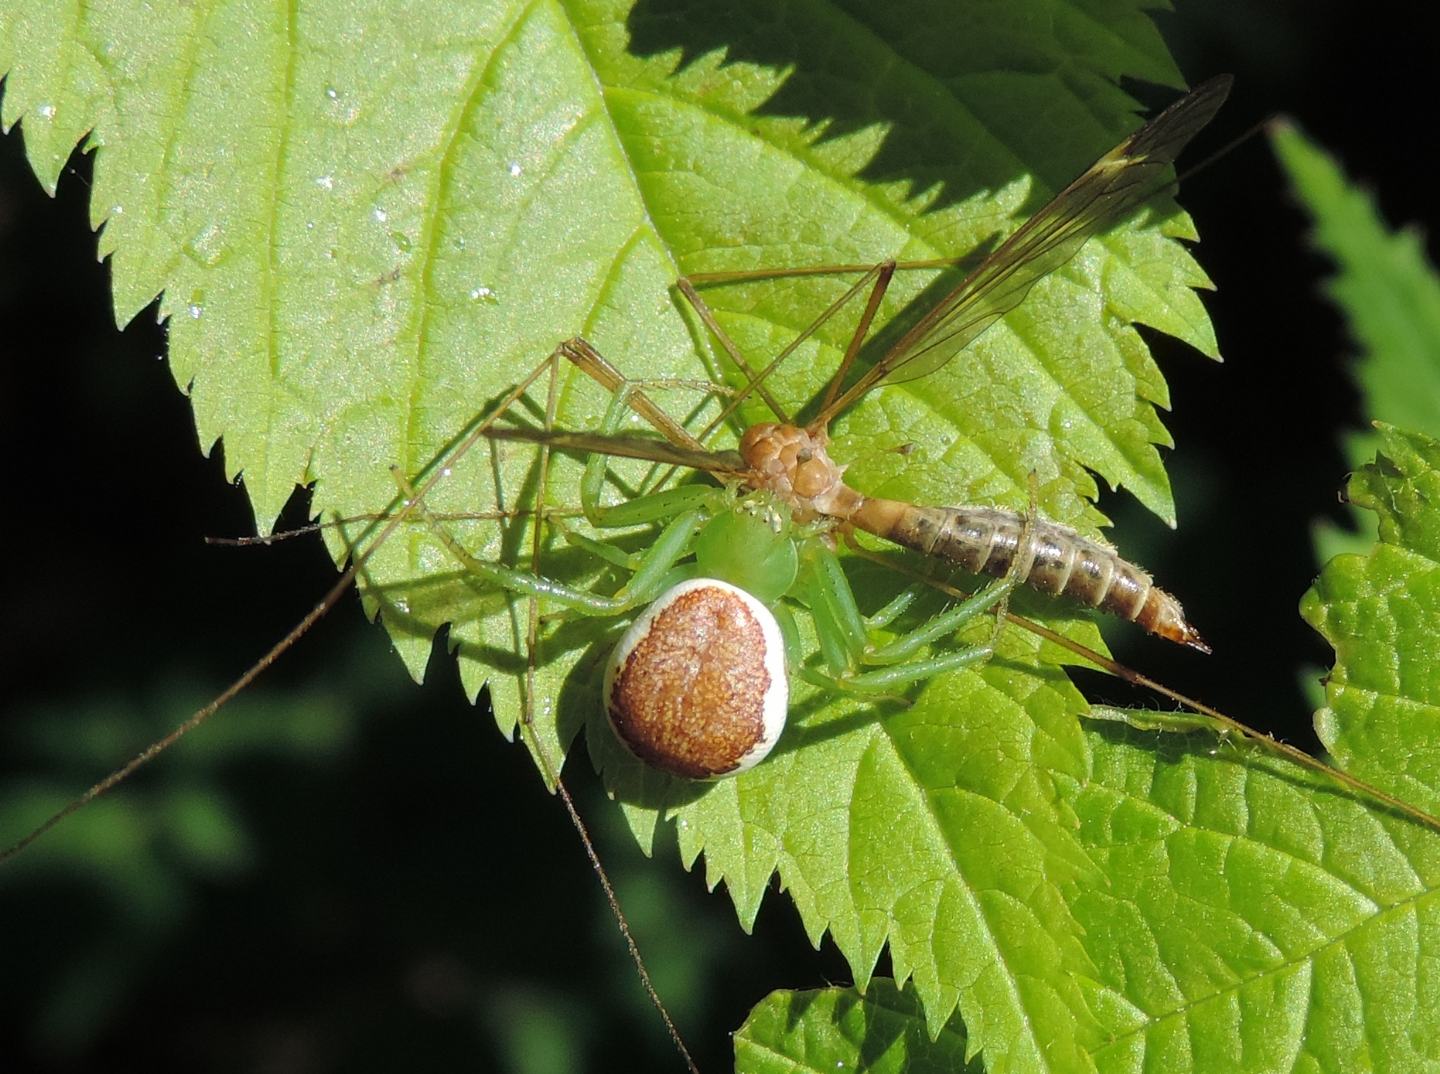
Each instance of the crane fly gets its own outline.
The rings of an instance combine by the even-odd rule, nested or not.
[[[1193,136],[1210,121],[1229,93],[1229,75],[1205,82],[1155,117],[1086,169],[982,261],[962,282],[921,315],[883,355],[846,386],[897,265],[893,261],[874,266],[822,318],[869,286],[870,293],[856,329],[812,420],[798,425],[764,388],[764,378],[800,343],[798,338],[762,371],[753,371],[710,313],[694,285],[765,275],[789,275],[838,270],[783,270],[773,273],[715,274],[682,278],[678,286],[750,380],[749,385],[700,436],[693,436],[639,391],[628,392],[629,405],[659,430],[666,442],[646,438],[496,426],[485,432],[490,438],[528,440],[564,450],[630,457],[707,471],[742,488],[772,493],[798,521],[825,520],[842,529],[857,529],[974,572],[1013,578],[1041,592],[1066,597],[1134,622],[1159,637],[1208,653],[1199,632],[1187,621],[1179,602],[1109,546],[1059,524],[997,507],[928,507],[866,495],[846,485],[828,450],[830,424],[871,389],[924,376],[942,367],[1023,301],[1036,282],[1074,257],[1088,240],[1166,186],[1166,171]],[[778,420],[751,425],[741,436],[738,452],[708,451],[702,441],[750,390],[762,396]],[[556,351],[612,392],[626,381],[590,343],[576,337]]]

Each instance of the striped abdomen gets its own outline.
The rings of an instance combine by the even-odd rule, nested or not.
[[[1155,585],[1148,574],[1105,545],[1058,524],[1039,519],[1029,522],[1017,512],[987,507],[927,508],[893,501],[866,498],[849,520],[859,527],[910,549],[950,560],[969,571],[1003,577],[1009,573],[1018,555],[1020,562],[1016,569],[1021,582],[1041,592],[1064,596],[1131,621],[1158,636],[1208,652],[1208,647],[1185,618],[1178,600]]]

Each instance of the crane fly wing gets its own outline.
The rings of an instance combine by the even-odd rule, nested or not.
[[[729,476],[743,476],[748,470],[738,453],[693,450],[659,439],[513,427],[492,427],[484,433],[491,440],[515,440],[541,444],[561,450],[582,453],[597,453],[681,466]]]
[[[1091,165],[981,262],[969,276],[911,327],[900,340],[817,420],[823,424],[871,388],[883,382],[899,382],[923,376],[939,368],[1004,315],[1019,305],[1037,281],[1073,258],[1088,239],[1160,190],[1160,179],[1189,140],[1211,120],[1230,90],[1231,77],[1218,76],[1197,87]]]

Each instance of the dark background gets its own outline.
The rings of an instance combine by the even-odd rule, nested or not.
[[[0,1039],[8,1069],[87,1070],[579,1069],[676,1069],[678,1064],[640,990],[573,832],[524,755],[462,698],[452,660],[434,660],[425,689],[415,689],[352,598],[213,725],[0,872]],[[218,460],[199,457],[188,408],[163,362],[164,332],[148,314],[118,334],[87,218],[89,160],[76,156],[53,202],[39,190],[14,135],[0,140],[0,307],[8,345],[0,433],[11,484],[5,539],[1,814],[7,839],[218,691],[305,614],[334,576],[317,540],[246,550],[206,547],[201,535],[242,534],[252,524],[242,491],[225,483]],[[1209,660],[1110,632],[1136,666],[1249,722],[1312,748],[1309,689],[1330,654],[1295,611],[1317,568],[1310,530],[1317,517],[1345,518],[1336,498],[1347,469],[1339,438],[1364,418],[1345,366],[1352,346],[1317,288],[1326,273],[1264,141],[1255,139],[1186,185],[1183,198],[1206,238],[1199,255],[1220,291],[1207,300],[1227,363],[1217,367],[1167,340],[1155,339],[1177,408],[1168,421],[1179,448],[1169,457],[1182,526],[1172,533],[1118,496],[1106,502],[1130,550],[1178,593],[1217,651]],[[1161,24],[1191,79],[1232,70],[1237,88],[1209,140],[1212,146],[1273,112],[1289,112],[1375,191],[1390,221],[1427,223],[1434,210],[1433,41],[1409,28],[1409,5],[1312,3],[1187,6]],[[729,1034],[767,990],[848,980],[848,970],[832,949],[813,954],[786,899],[769,898],[752,939],[740,934],[728,901],[677,869],[672,846],[647,863],[579,765],[571,778],[667,1002],[708,1071],[729,1068]]]

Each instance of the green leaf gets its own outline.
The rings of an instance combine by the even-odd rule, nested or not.
[[[1440,1012],[1432,969],[1440,946],[1440,837],[1429,827],[1356,798],[1319,774],[1215,733],[1206,718],[1105,709],[1086,735],[1091,770],[1067,799],[1079,823],[1077,845],[1106,883],[1083,878],[1061,888],[1090,972],[1083,979],[1089,1009],[1103,1028],[1078,1067],[1056,1062],[1057,1069],[1202,1071],[1427,1070],[1440,1054]],[[1328,707],[1316,717],[1322,740],[1344,770],[1435,813],[1440,766],[1434,735],[1440,703],[1440,443],[1382,425],[1380,457],[1351,478],[1350,499],[1378,515],[1380,542],[1367,556],[1342,556],[1327,566],[1301,609],[1336,648],[1338,661],[1327,682]],[[737,1067],[762,1070],[767,1049],[818,1069],[852,1069],[870,1057],[932,1060],[919,1041],[925,1019],[911,1001],[882,987],[863,1002],[850,990],[772,996],[737,1038]]]
[[[476,514],[533,506],[539,478],[532,452],[474,450],[461,461],[444,457],[464,429],[566,337],[582,332],[632,377],[717,378],[719,351],[669,287],[679,272],[966,255],[994,242],[1138,122],[1119,77],[1180,83],[1141,2],[1012,3],[994,12],[947,4],[734,8],[730,5],[431,3],[256,9],[237,4],[31,1],[0,12],[5,125],[21,120],[36,173],[51,187],[79,136],[96,152],[92,217],[112,266],[120,322],[160,295],[176,379],[191,395],[202,446],[223,440],[228,474],[242,476],[263,530],[300,482],[312,486],[311,511],[327,520],[375,516],[397,501],[389,467],[411,475],[446,470],[426,502],[476,556],[530,566],[530,530]],[[528,602],[479,583],[416,521],[367,561],[362,588],[417,677],[444,624],[471,692],[488,685],[498,724],[509,734],[528,706],[540,749],[557,758],[581,726],[643,840],[662,816],[675,817],[687,865],[703,852],[711,884],[724,880],[747,926],[777,871],[815,940],[829,930],[863,981],[888,942],[899,978],[911,977],[937,1031],[959,1004],[992,1069],[1082,1069],[1102,1030],[1081,983],[1095,972],[1065,891],[1098,878],[1067,797],[1093,763],[1075,719],[1085,704],[1061,671],[1063,653],[1009,631],[990,666],[937,679],[905,710],[799,692],[781,753],[743,778],[708,786],[671,782],[625,759],[595,713],[598,670],[616,624],[547,617],[532,651]],[[1142,321],[1213,355],[1214,341],[1194,290],[1207,280],[1175,238],[1194,237],[1187,218],[1159,202],[1087,247],[949,367],[923,380],[875,393],[836,425],[835,452],[864,491],[933,503],[976,501],[1026,508],[1033,473],[1045,515],[1094,532],[1096,475],[1174,522],[1161,455],[1166,387],[1134,325]],[[823,277],[707,291],[721,323],[749,355],[774,354],[844,289],[846,281]],[[833,319],[771,385],[791,405],[811,397],[838,363],[855,313]],[[557,396],[559,425],[593,429],[609,400],[568,369]],[[602,567],[546,529],[539,562],[545,574],[584,588]],[[1030,596],[1017,609],[1095,646],[1100,639],[1086,617]],[[561,458],[549,473],[548,504],[575,506],[578,466]],[[867,611],[895,587],[892,572],[854,570]],[[930,282],[908,272],[886,301],[888,317]],[[357,522],[329,533],[337,561],[367,532]],[[523,403],[534,421],[545,400],[539,389]],[[638,472],[616,465],[616,486]]]
[[[912,993],[897,989],[891,980],[875,980],[863,997],[848,989],[835,988],[802,992],[774,992],[755,1007],[735,1037],[736,1072],[747,1074],[794,1074],[799,1071],[829,1074],[838,1071],[864,1070],[867,1074],[914,1074],[927,1071],[983,1071],[980,1063],[968,1064],[963,1026],[953,1021],[933,1040],[924,1032],[920,1006]]]
[[[1431,830],[1339,792],[1325,777],[1262,752],[1252,744],[1229,744],[1210,734],[1159,734],[1111,723],[1091,725],[1092,775],[1071,799],[1080,823],[1079,842],[1108,882],[1069,887],[1066,898],[1093,970],[1083,981],[1090,1009],[1104,1028],[1078,1062],[1048,1056],[1041,1069],[1140,1072],[1416,1071],[1432,1068],[1440,1051],[1440,1012],[1433,969],[1440,946],[1440,838]],[[889,982],[873,981],[863,999],[850,989],[774,994],[757,1007],[736,1039],[737,1071],[959,1069],[966,1052],[958,1024],[947,1027],[928,1045],[927,1021],[909,992],[897,995]]]
[[[1075,804],[1082,821],[1082,842],[1111,882],[1076,893],[1072,905],[1096,969],[1094,1002],[1110,1038],[1094,1055],[1099,1071],[1417,1070],[1433,1062],[1440,1044],[1434,1029],[1440,1022],[1428,969],[1437,945],[1435,888],[1440,872],[1440,841],[1433,831],[1341,792],[1328,779],[1245,744],[1226,743],[1205,735],[1184,738],[1111,729],[1094,738],[1095,775]]]
[[[1351,367],[1362,396],[1361,414],[1433,436],[1440,435],[1440,361],[1432,342],[1440,336],[1440,280],[1426,254],[1423,236],[1411,227],[1395,232],[1386,225],[1370,192],[1349,182],[1339,164],[1289,122],[1272,127],[1272,143],[1299,199],[1316,223],[1311,241],[1334,261],[1338,272],[1325,288],[1345,318],[1358,350]],[[1315,542],[1320,563],[1343,552],[1362,553],[1374,538],[1373,527],[1357,512],[1358,534],[1323,522],[1315,526]],[[1345,442],[1347,459],[1357,468],[1372,456],[1379,442],[1372,431],[1347,431]]]
[[[1343,313],[1359,350],[1352,368],[1363,395],[1362,412],[1369,417],[1433,436],[1440,436],[1440,358],[1432,342],[1440,336],[1440,281],[1426,254],[1423,236],[1413,229],[1391,231],[1381,217],[1373,195],[1349,182],[1337,162],[1290,123],[1272,127],[1272,142],[1300,200],[1316,221],[1312,242],[1335,262],[1338,272],[1326,285],[1327,292]],[[1358,466],[1375,451],[1375,437],[1367,434],[1352,441],[1349,459]]]
[[[1377,514],[1380,540],[1366,555],[1339,555],[1327,565],[1300,605],[1303,616],[1336,650],[1336,663],[1325,682],[1326,706],[1315,715],[1320,739],[1342,768],[1434,814],[1440,807],[1440,752],[1435,731],[1440,724],[1440,510],[1440,445],[1427,436],[1377,423],[1380,445],[1375,461],[1353,475],[1346,491],[1351,502]]]

